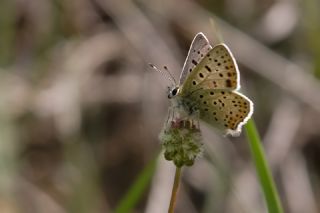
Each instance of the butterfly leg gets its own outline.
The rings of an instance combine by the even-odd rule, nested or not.
[[[190,117],[191,123],[191,127],[195,129],[198,129],[200,127],[199,118],[199,109],[196,103],[192,104],[189,104],[188,107],[188,117]]]
[[[172,124],[169,122],[173,120],[174,112],[174,111],[171,106],[170,108],[169,106],[167,120],[166,121],[166,125],[169,126]]]
[[[179,113],[175,112],[177,111],[177,107],[175,106],[171,106],[173,107],[169,107],[167,120],[166,121],[167,126],[170,127],[177,127],[177,126],[181,120],[180,116],[179,118]]]

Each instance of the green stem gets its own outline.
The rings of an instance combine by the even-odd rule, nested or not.
[[[117,213],[123,213],[132,212],[133,207],[134,207],[141,198],[151,180],[155,170],[156,166],[156,164],[159,154],[157,153],[154,158],[148,163],[132,185],[126,194],[122,199],[118,205],[114,212]]]
[[[176,167],[175,175],[174,180],[174,182],[171,195],[170,203],[168,213],[174,213],[175,205],[176,205],[177,195],[180,183],[181,171],[181,167]]]
[[[256,170],[264,196],[265,198],[269,213],[283,213],[283,209],[280,200],[274,181],[272,177],[270,169],[267,161],[265,155],[258,132],[257,131],[254,121],[251,118],[247,123],[245,127],[246,132],[249,143],[251,153],[256,169]]]

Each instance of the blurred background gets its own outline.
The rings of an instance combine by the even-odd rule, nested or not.
[[[222,40],[229,46],[239,64],[242,90],[255,104],[254,118],[257,124],[276,182],[285,211],[294,213],[309,212],[320,212],[320,46],[320,2],[316,0],[226,0],[222,1],[188,0],[179,1],[163,0],[0,0],[0,212],[54,213],[75,212],[113,212],[117,207],[141,172],[148,166],[155,165],[152,179],[132,212],[162,213],[167,211],[174,173],[174,164],[165,161],[160,153],[161,147],[158,137],[166,118],[169,102],[166,94],[169,83],[163,76],[150,68],[147,63],[152,63],[161,68],[166,65],[177,79],[192,39],[197,32],[205,33],[213,46]],[[237,138],[223,137],[203,124],[204,154],[193,166],[184,169],[176,212],[267,212],[250,156],[248,145],[244,134]],[[155,164],[149,163],[158,158]]]

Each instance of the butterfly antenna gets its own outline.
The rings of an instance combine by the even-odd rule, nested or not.
[[[170,80],[172,84],[173,83],[175,85],[177,85],[175,78],[174,78],[166,66],[164,66],[164,70],[167,72],[164,72],[156,67],[156,66],[150,63],[149,62],[149,66],[160,73],[166,78]]]
[[[168,70],[167,66],[164,66],[164,71],[165,69],[168,75],[169,75],[172,80],[170,81],[173,81],[174,84],[177,85],[177,83],[171,72]]]

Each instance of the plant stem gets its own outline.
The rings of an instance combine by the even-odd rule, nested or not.
[[[171,195],[170,204],[169,208],[168,213],[174,213],[175,205],[176,205],[177,195],[179,187],[181,174],[181,167],[176,167],[175,175],[174,180],[174,182]]]
[[[156,166],[156,164],[159,154],[158,152],[151,161],[145,166],[143,170],[138,176],[134,182],[130,187],[128,191],[124,197],[123,195],[123,197],[114,211],[116,213],[122,213],[133,212],[133,209],[139,200],[142,198],[143,194],[147,188],[147,187],[151,180],[154,173]]]
[[[273,179],[271,171],[269,167],[261,141],[253,119],[250,119],[247,123],[245,127],[248,138],[251,153],[256,169],[257,174],[259,179],[261,188],[264,195],[269,213],[283,213],[283,209],[276,186]]]

